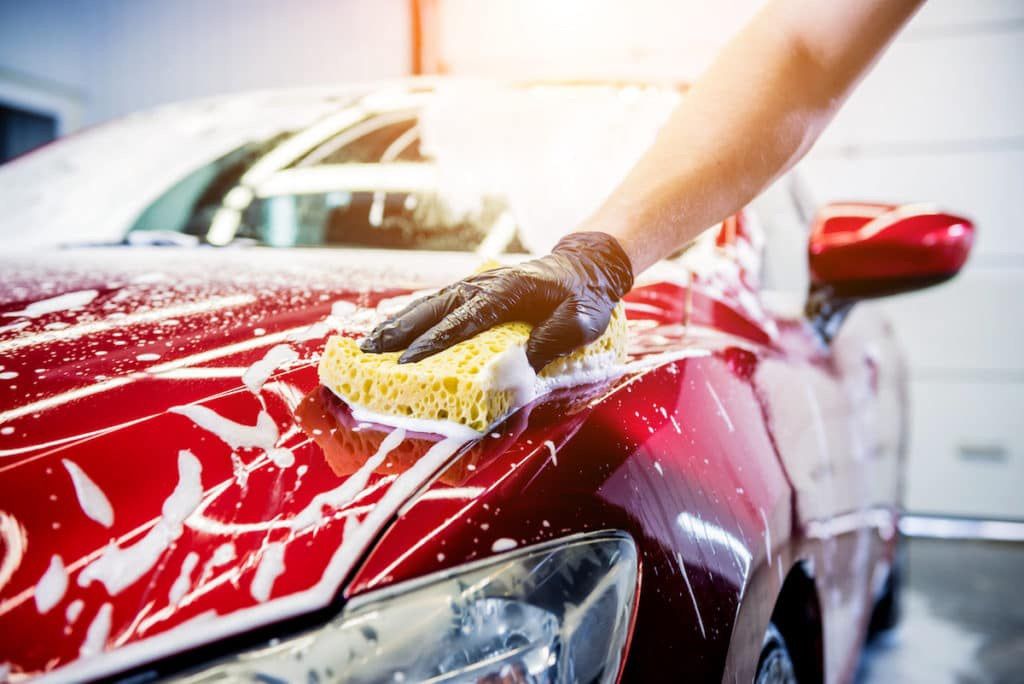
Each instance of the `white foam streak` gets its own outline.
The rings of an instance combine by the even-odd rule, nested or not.
[[[37,609],[40,614],[45,614],[58,604],[65,594],[68,586],[68,576],[63,561],[59,555],[53,555],[47,569],[37,584],[34,596]]]
[[[65,617],[69,626],[73,625],[77,620],[84,606],[84,601],[81,599],[76,599],[69,604],[65,612]]]
[[[162,516],[143,538],[134,544],[121,548],[111,543],[100,556],[79,573],[78,585],[84,587],[96,580],[104,585],[110,595],[116,595],[134,583],[151,570],[171,544],[181,535],[185,518],[198,508],[202,495],[201,464],[191,452],[182,449],[178,459],[179,482],[162,507]]]
[[[114,511],[108,499],[104,493],[86,474],[75,462],[63,458],[62,463],[70,476],[80,505],[84,513],[91,519],[108,528],[114,523]]]
[[[253,598],[262,603],[268,600],[274,583],[277,577],[281,575],[285,569],[283,560],[285,548],[281,542],[269,543],[264,550],[253,579],[250,590]]]
[[[1,315],[9,317],[16,317],[21,316],[33,318],[47,314],[72,309],[80,308],[90,303],[98,294],[98,290],[83,290],[68,293],[51,298],[35,302],[29,305],[23,310],[5,313]]]
[[[334,509],[340,508],[348,503],[365,488],[371,474],[396,447],[401,443],[405,436],[405,430],[398,428],[386,436],[375,453],[340,485],[333,489],[316,495],[309,504],[291,520],[292,529],[300,530],[311,526],[323,519],[322,508],[327,507]]]
[[[333,585],[344,577],[384,523],[397,512],[400,506],[435,472],[442,467],[455,452],[468,441],[450,437],[436,443],[410,468],[395,479],[387,490],[361,523],[356,524],[346,521],[345,534],[341,545],[333,555],[321,579],[321,583]]]
[[[258,394],[264,384],[275,370],[282,366],[298,359],[298,353],[288,345],[281,344],[273,347],[268,351],[261,360],[254,363],[242,374],[242,381],[253,394]]]
[[[484,434],[455,421],[397,416],[377,412],[360,405],[348,403],[352,414],[356,421],[390,426],[410,432],[416,432],[440,435],[455,439],[470,440],[480,438]]]
[[[112,607],[110,603],[104,603],[99,610],[87,630],[87,634],[79,650],[80,657],[85,658],[97,655],[105,649],[109,636],[111,624]]]
[[[544,444],[548,449],[550,453],[551,459],[553,465],[557,466],[557,456],[556,447],[552,440],[545,440]]]
[[[273,448],[279,436],[277,425],[265,410],[260,411],[256,425],[251,426],[235,422],[224,417],[207,407],[197,404],[190,404],[169,408],[170,412],[181,414],[187,417],[200,427],[210,432],[234,449],[246,447],[256,447],[268,450]]]
[[[499,538],[492,543],[492,551],[497,553],[511,550],[517,547],[518,543],[514,539],[508,538]]]
[[[288,339],[294,342],[304,342],[323,338],[334,330],[333,328],[325,322],[321,321],[313,324],[306,328],[290,336]]]
[[[190,552],[184,559],[178,576],[172,585],[168,596],[170,604],[178,604],[182,598],[191,586],[191,575],[198,561],[198,554],[195,552]]]

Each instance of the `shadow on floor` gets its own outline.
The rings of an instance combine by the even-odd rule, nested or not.
[[[881,636],[866,647],[856,679],[856,684],[943,684],[1024,684],[1024,548],[1023,544],[907,539],[908,560],[903,587],[901,624],[894,630]]]

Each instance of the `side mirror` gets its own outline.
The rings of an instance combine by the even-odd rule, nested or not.
[[[811,294],[808,313],[826,339],[833,337],[842,319],[857,300],[897,294],[930,286],[948,280],[957,274],[966,261],[973,243],[975,228],[969,220],[922,205],[894,206],[890,205],[845,203],[827,205],[817,216],[812,227],[808,251],[811,276]]]

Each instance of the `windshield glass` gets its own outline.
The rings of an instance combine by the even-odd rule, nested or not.
[[[108,124],[56,144],[0,169],[0,192],[13,210],[0,220],[0,239],[51,244],[128,241],[133,244],[185,244],[174,235],[214,246],[245,243],[278,247],[328,246],[485,252],[543,252],[592,212],[649,143],[679,96],[665,89],[598,86],[512,86],[489,84],[446,83],[440,86],[411,85],[331,94],[258,94],[169,107]],[[28,237],[19,226],[40,225],[41,231]]]
[[[481,195],[473,210],[454,213],[437,186],[437,174],[432,162],[421,154],[416,111],[410,108],[383,112],[365,112],[356,106],[329,115],[304,131],[285,132],[259,143],[248,143],[195,170],[150,204],[133,224],[129,231],[180,231],[219,246],[239,239],[271,246],[336,246],[461,251],[476,251],[509,207],[500,197]],[[501,247],[512,252],[525,251],[512,230]]]

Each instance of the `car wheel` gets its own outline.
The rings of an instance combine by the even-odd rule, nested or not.
[[[873,607],[868,628],[868,640],[872,639],[893,628],[898,624],[900,615],[899,594],[900,587],[901,563],[897,562],[893,565],[884,585],[883,592]]]
[[[797,684],[794,665],[784,640],[781,634],[774,624],[770,624],[765,636],[758,664],[757,672],[754,679],[754,684]]]

